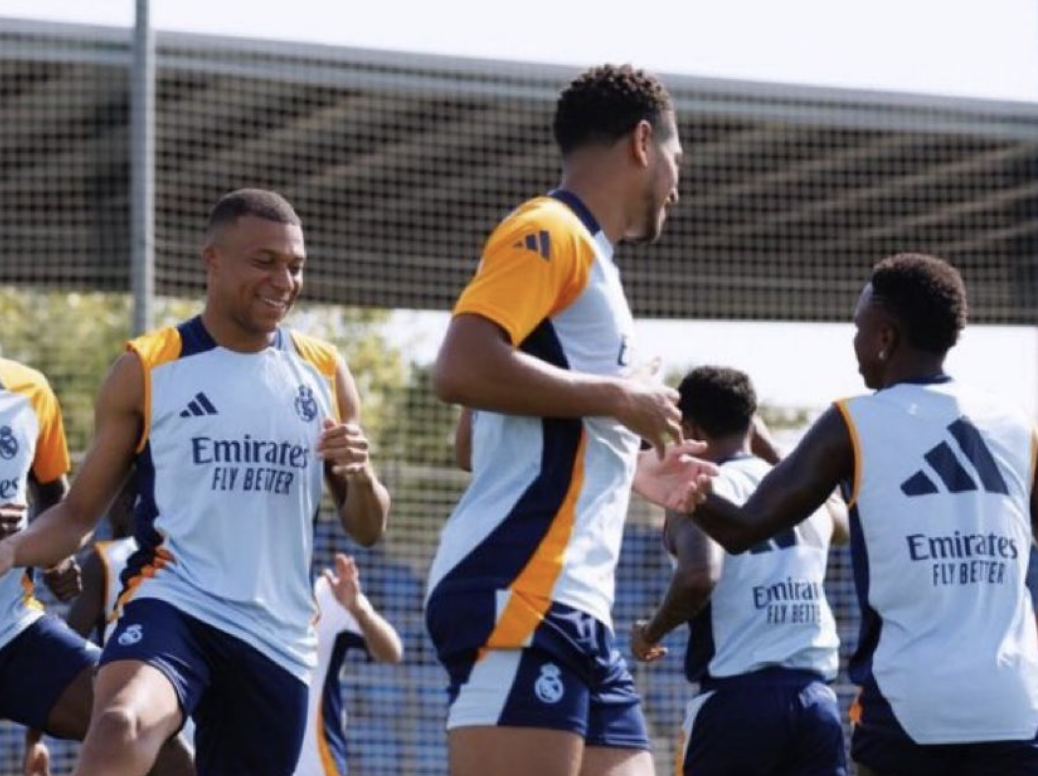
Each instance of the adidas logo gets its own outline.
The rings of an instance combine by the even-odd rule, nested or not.
[[[949,493],[975,492],[979,489],[974,474],[985,492],[1008,495],[1008,488],[995,460],[977,428],[964,416],[947,427],[959,450],[975,471],[971,475],[947,441],[943,441],[925,453],[924,458]],[[923,468],[901,483],[901,490],[906,496],[914,497],[940,493],[941,489]]]
[[[512,247],[514,248],[525,249],[538,253],[544,260],[549,261],[551,258],[551,250],[550,233],[546,230],[542,230],[537,234],[531,233],[522,240],[515,242]]]
[[[219,414],[215,407],[204,393],[200,392],[188,403],[187,407],[179,415],[183,418]]]

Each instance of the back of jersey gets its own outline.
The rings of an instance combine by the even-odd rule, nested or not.
[[[823,587],[833,526],[830,516],[822,509],[794,528],[737,555],[724,554],[722,573],[706,607],[690,622],[690,639],[686,659],[686,675],[690,681],[734,676],[773,667],[813,671],[826,680],[834,678],[838,667],[838,639],[834,620]],[[759,458],[745,455],[723,462],[713,484],[714,491],[737,504],[745,503],[771,467]]]
[[[902,383],[868,396],[839,403],[855,445],[855,472],[851,500],[852,551],[863,622],[859,647],[851,665],[851,678],[868,688],[873,681],[898,722],[916,742],[928,744],[1030,739],[1038,729],[1038,641],[1030,598],[1024,584],[1031,541],[1030,501],[1034,472],[1034,432],[1023,414],[996,398],[944,378],[926,384]],[[882,717],[885,707],[865,711]]]

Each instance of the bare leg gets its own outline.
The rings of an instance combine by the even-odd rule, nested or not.
[[[99,671],[94,690],[95,700],[89,729],[73,776],[144,776],[155,762],[160,749],[180,726],[181,714],[177,697],[172,684],[160,671],[140,661],[126,660],[106,664]]]
[[[583,761],[580,776],[655,776],[655,768],[654,761],[650,752],[646,750],[598,746],[585,747]]]
[[[449,731],[448,739],[451,776],[571,776],[580,776],[584,740],[575,734],[562,731],[537,728],[478,726],[458,728]]]

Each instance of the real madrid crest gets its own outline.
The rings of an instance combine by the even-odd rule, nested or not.
[[[295,410],[301,419],[308,422],[313,420],[318,415],[318,407],[311,388],[305,385],[300,385],[298,389],[298,394],[295,398],[294,403]]]

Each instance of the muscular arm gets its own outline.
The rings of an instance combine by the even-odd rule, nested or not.
[[[681,439],[680,416],[676,406],[676,392],[672,389],[645,381],[587,374],[559,368],[514,348],[505,331],[492,321],[477,314],[460,314],[453,319],[439,353],[433,375],[434,388],[440,400],[473,408],[534,417],[573,417],[612,416],[661,450],[668,438]]]
[[[798,446],[770,472],[744,506],[739,507],[715,495],[710,495],[697,507],[692,519],[708,534],[730,552],[738,554],[760,541],[796,525],[821,506],[841,481],[854,474],[854,451],[849,432],[838,410],[833,407],[826,411],[808,432]]]
[[[694,524],[673,513],[668,513],[665,531],[665,542],[671,552],[676,556],[677,564],[663,600],[643,628],[642,635],[646,642],[654,644],[660,641],[671,631],[696,615],[707,603],[721,575],[724,555],[721,547]]]
[[[345,531],[361,545],[370,546],[377,542],[385,532],[390,505],[390,498],[387,490],[379,480],[367,455],[367,442],[360,428],[360,398],[353,377],[340,359],[336,369],[336,392],[340,415],[352,439],[358,435],[363,441],[363,455],[359,455],[360,446],[355,444],[348,457],[353,456],[356,464],[339,465],[332,460],[326,460],[325,470],[327,482],[337,505],[340,521]]]
[[[6,565],[49,567],[74,554],[90,536],[100,517],[116,495],[131,465],[142,429],[143,383],[141,365],[136,354],[128,353],[119,358],[110,371],[99,393],[95,408],[95,433],[90,447],[66,498],[39,515],[26,530],[0,543],[7,550],[0,555],[0,569]]]

